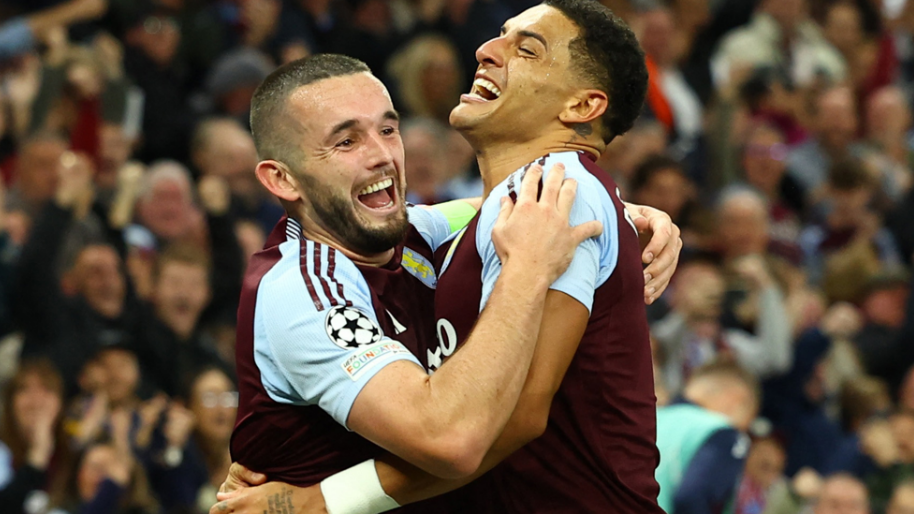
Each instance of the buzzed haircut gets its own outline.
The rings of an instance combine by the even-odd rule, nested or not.
[[[291,94],[300,87],[325,79],[366,72],[370,73],[368,66],[361,61],[347,56],[335,54],[318,54],[290,62],[274,70],[257,88],[252,98],[250,121],[253,137],[258,154],[261,159],[273,159],[286,162],[294,149],[284,135],[288,133],[287,114],[287,102]]]
[[[647,89],[648,77],[644,54],[634,34],[628,25],[596,0],[545,0],[543,4],[559,10],[579,28],[581,34],[569,44],[572,67],[583,78],[608,95],[609,104],[603,116],[603,139],[607,144],[615,137],[628,131],[642,111]]]
[[[708,378],[727,381],[731,383],[741,383],[757,402],[761,397],[761,390],[758,378],[750,372],[738,364],[728,359],[716,359],[702,366],[693,372],[689,380],[690,383],[701,379]]]
[[[157,255],[154,270],[154,278],[158,278],[167,264],[174,263],[178,263],[196,267],[203,269],[208,273],[212,271],[212,264],[210,255],[206,250],[197,245],[189,243],[178,242],[170,245]]]

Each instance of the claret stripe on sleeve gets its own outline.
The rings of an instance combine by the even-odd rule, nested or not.
[[[345,297],[343,284],[336,279],[334,275],[336,270],[336,250],[303,238],[300,242],[300,268],[306,287],[317,310],[322,311],[327,307],[319,294],[318,286],[331,306],[343,305],[352,306],[352,302]],[[322,255],[326,248],[327,254],[327,266],[326,273],[322,268]],[[331,281],[336,288],[331,287]],[[311,256],[310,263],[308,258],[309,254]]]

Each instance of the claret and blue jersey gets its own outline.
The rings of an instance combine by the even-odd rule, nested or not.
[[[349,411],[360,391],[379,370],[395,361],[408,360],[420,365],[415,356],[421,341],[435,338],[433,303],[437,279],[433,264],[433,251],[451,233],[447,219],[436,210],[410,206],[408,211],[411,228],[406,240],[396,248],[394,258],[384,267],[358,266],[334,248],[303,238],[299,223],[285,217],[273,231],[263,250],[253,256],[245,277],[239,311],[236,350],[240,397],[238,417],[231,444],[233,459],[274,479],[306,487],[375,455],[381,450],[346,428]]]
[[[554,401],[545,434],[522,448],[477,483],[437,500],[433,512],[594,513],[662,513],[656,502],[658,488],[653,474],[659,458],[655,444],[655,401],[647,321],[643,299],[643,276],[637,232],[622,204],[612,178],[583,153],[567,152],[548,155],[538,161],[547,176],[552,165],[563,163],[566,177],[576,179],[578,186],[570,221],[573,226],[594,219],[603,222],[603,234],[580,245],[569,268],[550,288],[566,294],[585,306],[590,313],[588,326]],[[466,340],[502,269],[491,236],[500,208],[500,197],[516,195],[527,166],[515,172],[492,190],[476,219],[435,252],[439,272],[436,299],[436,327],[440,341],[419,354],[430,371],[438,368]]]

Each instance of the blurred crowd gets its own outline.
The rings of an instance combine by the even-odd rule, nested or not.
[[[247,122],[251,93],[274,66],[317,52],[339,52],[363,59],[388,86],[401,113],[410,202],[427,203],[480,195],[482,188],[472,150],[447,124],[448,113],[469,86],[477,46],[497,34],[503,21],[537,2],[521,0],[1,0],[0,9],[0,510],[4,512],[90,514],[207,512],[230,463],[228,447],[237,405],[234,377],[234,319],[246,258],[260,248],[283,209],[259,186],[252,172],[257,159]],[[631,132],[615,140],[598,163],[615,177],[625,199],[663,209],[681,226],[685,245],[679,270],[665,296],[649,308],[659,404],[679,402],[694,370],[721,360],[735,363],[761,383],[744,413],[752,441],[732,509],[738,514],[914,513],[914,298],[910,298],[914,235],[914,117],[914,0],[602,0],[633,27],[645,51],[650,80],[644,114]]]

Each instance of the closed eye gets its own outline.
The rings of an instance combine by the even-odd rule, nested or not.
[[[520,52],[530,56],[536,56],[535,52],[532,51],[526,48],[521,47],[520,50]]]

